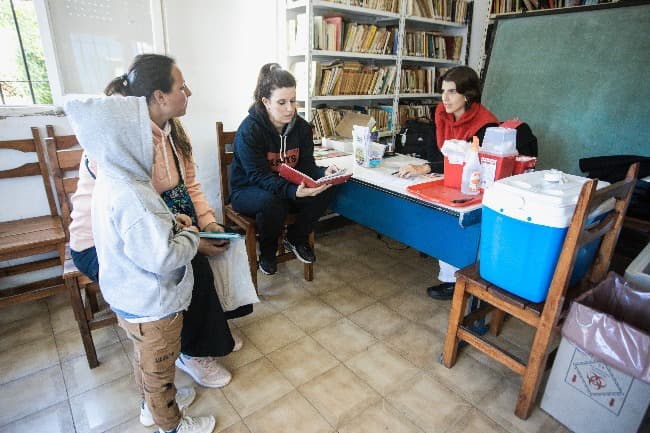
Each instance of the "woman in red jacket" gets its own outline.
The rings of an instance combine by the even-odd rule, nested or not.
[[[480,82],[478,76],[474,70],[465,66],[459,66],[449,70],[441,77],[442,85],[442,102],[437,106],[435,111],[436,145],[441,148],[445,140],[452,139],[471,140],[473,136],[477,136],[481,144],[487,127],[498,126],[498,120],[491,112],[480,103],[481,95]],[[458,269],[444,261],[439,261],[440,269],[438,278],[442,283],[426,289],[429,296],[438,300],[448,300],[452,298],[455,281],[454,273]],[[409,164],[401,167],[398,174],[402,177],[408,177],[430,173],[432,166],[428,163],[418,165]]]

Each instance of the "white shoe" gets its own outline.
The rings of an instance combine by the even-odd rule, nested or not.
[[[220,388],[228,384],[232,378],[231,373],[222,366],[212,357],[191,357],[181,354],[176,360],[175,365],[194,379],[196,383],[205,387],[216,388]]]
[[[177,404],[181,413],[185,410],[184,409],[190,406],[196,397],[196,393],[193,387],[184,387],[182,388],[178,388],[175,396]],[[142,402],[141,406],[140,415],[139,419],[141,424],[147,427],[153,426],[155,424],[152,413],[150,411],[146,402]]]
[[[184,416],[175,430],[176,433],[209,433],[213,432],[216,422],[213,416],[196,417]],[[164,430],[158,430],[157,433],[164,433]]]
[[[233,332],[232,335],[232,337],[234,341],[234,345],[232,351],[235,352],[239,351],[243,346],[243,339],[237,334]]]

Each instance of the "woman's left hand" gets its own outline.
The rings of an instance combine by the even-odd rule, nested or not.
[[[325,175],[330,175],[335,173],[339,171],[340,170],[336,165],[332,164],[333,165],[328,166],[325,171]]]
[[[223,232],[225,231],[224,227],[219,224],[215,222],[210,223],[204,227],[203,231],[210,232]]]

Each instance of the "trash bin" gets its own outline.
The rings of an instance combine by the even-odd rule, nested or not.
[[[636,432],[650,403],[650,313],[650,292],[639,290],[612,271],[604,281],[575,300],[572,304],[562,330],[562,338],[541,403],[541,408],[567,427],[577,433]]]

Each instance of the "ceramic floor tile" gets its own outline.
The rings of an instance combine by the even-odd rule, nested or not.
[[[8,324],[12,322],[23,320],[26,318],[37,317],[47,317],[49,313],[49,309],[45,300],[40,300],[36,301],[11,305],[3,308],[0,317],[0,325],[2,325],[1,329],[5,329]],[[2,334],[4,334],[3,330]]]
[[[402,382],[410,379],[418,373],[419,369],[395,352],[382,343],[378,343],[348,360],[344,363],[357,375],[383,396],[392,390]]]
[[[81,356],[85,357],[85,352],[78,328],[74,328],[55,334],[55,338],[60,360],[65,361]],[[93,340],[96,350],[119,342],[120,341],[114,328],[109,326],[92,331]],[[100,364],[103,360],[99,358]]]
[[[2,385],[2,392],[0,392],[0,426],[7,424],[40,411],[55,404],[60,403],[65,401],[67,397],[62,373],[60,367],[57,365]]]
[[[447,368],[443,364],[436,362],[431,364],[431,372],[437,380],[453,390],[467,400],[478,406],[484,403],[484,399],[494,394],[494,389],[505,379],[496,372],[482,365],[472,357],[468,356],[458,356],[455,365],[451,368]]]
[[[432,316],[437,309],[435,301],[425,299],[421,296],[417,295],[411,291],[401,291],[388,298],[382,300],[383,304],[407,318],[413,321],[418,322],[426,321],[430,317]]]
[[[508,433],[506,430],[476,408],[474,408],[457,422],[456,424],[452,426],[448,433]]]
[[[338,278],[327,270],[332,268],[322,264],[319,258],[319,262],[314,267],[314,279],[311,281],[306,281],[301,278],[296,280],[296,284],[313,295],[317,296],[345,285],[345,281]],[[336,266],[335,264],[330,266]]]
[[[222,430],[218,433],[251,433],[250,429],[246,426],[246,425],[243,421],[237,423],[232,426],[231,426],[224,430]]]
[[[287,309],[282,313],[309,335],[310,334],[340,319],[343,316],[337,311],[317,298],[311,297],[300,301]]]
[[[140,422],[138,414],[127,421],[105,431],[105,433],[126,433],[124,432],[133,433],[150,433],[154,431],[154,433],[158,433],[158,430],[152,430],[156,428],[156,426],[148,427],[143,426]]]
[[[429,298],[435,305],[431,311],[431,315],[420,320],[418,322],[439,333],[446,336],[448,326],[449,310],[440,306],[438,301],[431,300],[431,298]]]
[[[381,396],[360,379],[344,365],[340,365],[306,383],[298,388],[301,394],[307,398],[311,403],[330,424],[336,427],[358,415],[369,406],[380,400]]]
[[[69,398],[77,433],[96,433],[103,432],[131,420],[139,414],[140,397],[132,376],[127,376],[74,397]]]
[[[68,302],[63,304],[50,304],[50,319],[54,334],[71,329],[79,329],[71,306],[68,299]]]
[[[402,290],[398,284],[388,279],[379,279],[374,275],[369,275],[367,276],[350,282],[350,286],[374,299],[383,299],[401,291]]]
[[[263,355],[252,342],[252,341],[240,332],[240,337],[243,342],[242,348],[236,352],[232,352],[226,356],[218,358],[218,362],[231,371],[232,371],[246,364],[256,360],[263,356]]]
[[[300,338],[306,334],[282,314],[278,313],[256,322],[241,328],[241,330],[246,336],[263,353],[269,353],[290,343]]]
[[[44,314],[6,323],[0,329],[0,353],[9,350],[16,346],[31,343],[37,340],[42,340],[51,337],[53,333],[49,318],[49,314]]]
[[[215,417],[216,421],[215,432],[220,432],[241,421],[241,418],[237,412],[225,396],[223,392],[224,388],[220,389],[206,388],[198,386],[194,386],[197,396],[194,402],[186,411],[187,415],[200,416],[204,416],[211,415]]]
[[[17,433],[36,432],[59,433],[69,433],[74,432],[74,425],[69,405],[67,401],[54,405],[33,414],[27,416],[15,422],[0,428],[0,433]]]
[[[234,371],[233,378],[229,385],[223,388],[223,393],[241,417],[245,417],[265,406],[291,391],[293,388],[289,381],[275,368],[269,360],[265,358],[261,358]]]
[[[279,279],[266,289],[260,291],[261,299],[270,304],[278,310],[281,311],[303,299],[312,295],[297,282],[295,277],[287,279]]]
[[[72,397],[125,376],[129,376],[133,371],[132,365],[124,350],[123,345],[119,342],[112,345],[98,349],[98,357],[101,361],[100,365],[90,370],[85,356],[77,357],[62,363],[62,368],[69,396]]]
[[[436,333],[421,325],[413,322],[409,322],[385,339],[387,345],[418,367],[430,369],[432,364],[438,362],[444,345],[444,337],[440,334]]]
[[[514,412],[519,392],[519,386],[507,381],[503,381],[497,388],[494,393],[492,398],[488,399],[481,407],[482,411],[499,424],[506,430],[513,433],[534,433],[551,432],[557,430],[560,425],[558,422],[539,408],[538,403],[542,395],[538,395],[538,400],[533,410],[531,415],[527,420],[523,420],[517,417]]]
[[[320,295],[320,299],[344,315],[347,315],[359,310],[375,302],[374,299],[354,289],[350,286],[346,285]]]
[[[381,303],[377,302],[349,316],[352,321],[376,337],[383,339],[396,332],[401,328],[405,326],[408,322],[404,317],[393,311]]]
[[[382,401],[370,407],[358,416],[338,429],[338,433],[375,433],[379,432],[402,433],[422,433],[421,429],[383,399]]]
[[[316,332],[311,336],[330,352],[330,353],[340,360],[346,360],[358,353],[363,351],[377,340],[370,334],[358,326],[348,319],[344,318],[327,327]]]
[[[446,431],[449,426],[455,423],[467,414],[472,407],[444,386],[426,375],[419,375],[403,385],[401,389],[390,394],[385,398],[402,413],[427,433],[440,432]]]
[[[339,361],[311,337],[307,336],[272,353],[267,356],[278,370],[295,386],[300,385],[325,372],[338,365]]]
[[[271,315],[276,314],[279,310],[266,302],[261,302],[253,305],[253,313],[245,316],[229,320],[228,323],[233,324],[238,328],[245,326],[252,323],[260,320]]]
[[[375,272],[373,269],[366,265],[357,261],[354,257],[350,257],[350,259],[343,262],[338,266],[329,269],[329,272],[335,277],[349,284],[354,281],[361,279],[373,274]]]
[[[53,335],[29,343],[15,346],[11,349],[0,352],[0,383],[8,382],[25,376],[46,368],[58,365],[59,359]]]
[[[293,391],[249,416],[245,421],[252,433],[328,433],[333,431],[333,429],[309,402],[301,395],[297,391]]]

